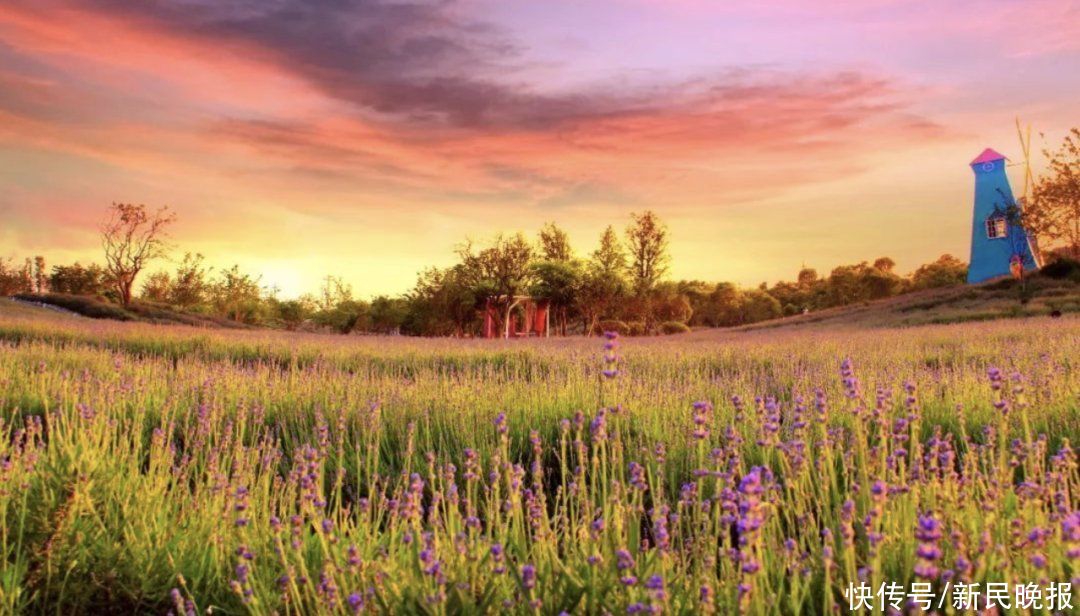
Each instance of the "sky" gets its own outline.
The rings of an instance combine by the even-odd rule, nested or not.
[[[989,146],[1022,163],[1015,118],[1035,128],[1035,147],[1054,146],[1080,119],[1080,0],[813,0],[527,0],[4,0],[0,5],[0,258],[44,254],[53,263],[100,260],[97,227],[112,201],[168,206],[178,214],[171,236],[175,254],[200,251],[217,268],[238,264],[288,296],[316,290],[325,274],[343,276],[361,296],[406,291],[421,268],[452,264],[454,248],[467,237],[482,243],[498,232],[535,233],[546,220],[566,228],[578,253],[590,253],[606,225],[624,228],[632,213],[652,208],[671,229],[671,277],[754,284],[792,278],[804,263],[825,272],[837,265],[890,255],[904,272],[946,253],[968,257],[973,177],[967,162]]]

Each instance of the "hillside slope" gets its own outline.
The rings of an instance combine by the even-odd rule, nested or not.
[[[920,291],[893,297],[752,324],[737,329],[745,331],[816,324],[827,325],[857,325],[869,327],[895,327],[1042,316],[1054,316],[1080,313],[1080,283],[1037,276],[1028,279],[1026,286],[1011,278],[974,286],[960,286]]]

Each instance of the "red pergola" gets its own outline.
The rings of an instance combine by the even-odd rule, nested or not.
[[[529,337],[547,337],[549,333],[549,301],[545,299],[537,299],[530,296],[514,296],[503,312],[495,302],[490,299],[485,303],[483,337],[489,339],[501,337],[506,338]],[[496,325],[501,321],[503,326],[501,333]]]

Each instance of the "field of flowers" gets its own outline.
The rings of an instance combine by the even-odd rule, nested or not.
[[[661,339],[593,339],[496,342],[345,337],[119,324],[0,310],[0,612],[201,614],[512,613],[847,614],[854,585],[925,584],[939,595],[970,583],[1080,584],[1080,473],[1071,444],[1080,434],[1080,319],[1041,319],[900,329],[781,329],[757,332],[703,332]],[[900,598],[899,610],[921,609],[916,598]],[[955,613],[951,597],[937,612]]]

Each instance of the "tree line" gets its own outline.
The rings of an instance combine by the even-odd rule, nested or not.
[[[514,298],[525,296],[548,301],[553,335],[588,334],[614,329],[630,335],[682,332],[693,326],[726,327],[886,297],[913,290],[963,283],[967,265],[948,254],[904,277],[896,274],[891,258],[837,267],[825,278],[804,267],[793,281],[744,289],[733,284],[669,280],[669,230],[654,212],[634,213],[622,233],[608,225],[591,253],[575,255],[567,232],[552,222],[542,227],[532,241],[522,233],[497,235],[482,246],[467,240],[456,249],[456,264],[421,271],[412,289],[399,296],[381,295],[368,300],[356,297],[351,286],[338,276],[325,276],[319,292],[288,300],[237,266],[214,271],[201,254],[185,253],[172,268],[142,275],[152,261],[165,258],[170,247],[164,233],[176,217],[166,209],[151,211],[142,205],[114,204],[101,231],[106,265],[77,263],[47,267],[43,256],[26,259],[21,266],[0,258],[0,295],[53,294],[90,297],[124,306],[137,302],[254,325],[353,332],[465,337],[479,335],[486,306],[495,306],[500,319]]]
[[[289,300],[237,266],[216,271],[206,265],[203,255],[185,253],[172,270],[143,275],[150,263],[163,259],[171,249],[166,233],[176,216],[167,208],[151,210],[142,205],[114,203],[100,229],[104,264],[47,265],[43,256],[30,257],[21,264],[0,257],[0,295],[47,294],[88,297],[125,306],[138,302],[255,325],[360,332],[462,337],[478,335],[488,306],[501,321],[516,297],[527,296],[548,301],[552,333],[563,335],[615,330],[629,334],[676,333],[694,326],[726,327],[879,299],[917,290],[964,283],[967,264],[948,254],[904,276],[895,272],[895,262],[888,257],[834,268],[826,277],[804,266],[793,280],[743,289],[729,282],[675,281],[667,277],[670,262],[668,228],[653,211],[634,213],[622,231],[608,225],[590,253],[575,255],[566,232],[554,223],[547,223],[531,240],[522,233],[497,235],[482,246],[467,240],[456,249],[456,263],[448,267],[425,269],[408,292],[397,296],[380,295],[369,300],[358,298],[341,276],[325,276],[319,292]],[[1080,129],[1072,129],[1058,150],[1047,151],[1048,173],[1036,181],[1028,203],[1023,203],[1020,223],[1028,230],[1044,260],[1080,257]]]

